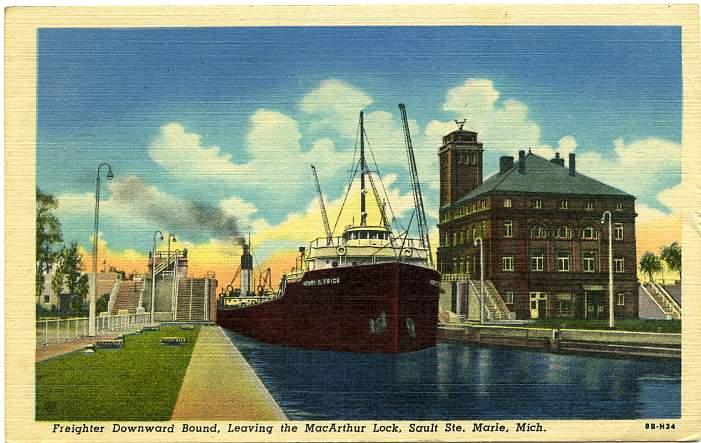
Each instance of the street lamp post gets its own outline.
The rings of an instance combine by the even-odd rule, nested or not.
[[[168,254],[167,258],[168,268],[170,265],[170,250],[171,238],[174,244],[177,240],[176,238],[173,234],[169,234],[168,237]],[[177,262],[174,267],[174,272],[177,272]]]
[[[178,266],[180,251],[176,249],[174,252],[175,258],[174,256],[175,264],[174,271],[172,276],[171,297],[171,307],[172,319],[173,321],[177,320],[177,299],[176,294],[177,286],[177,282]]]
[[[480,324],[484,324],[484,261],[483,250],[484,252],[483,242],[482,238],[479,237],[474,239],[474,245],[480,247]]]
[[[601,220],[601,224],[604,224],[608,214],[608,244],[609,266],[609,328],[614,328],[614,317],[613,272],[613,261],[612,238],[612,215],[610,211],[605,211],[602,216]]]
[[[100,171],[103,166],[108,167],[107,178],[110,181],[113,177],[111,166],[107,162],[99,164],[97,169],[95,201],[94,227],[92,256],[93,260],[92,267],[92,271],[93,285],[90,298],[89,309],[89,336],[96,336],[96,307],[97,285],[97,265],[99,225],[100,184]]]
[[[153,246],[152,255],[152,283],[151,304],[150,308],[151,314],[151,323],[155,322],[154,321],[155,307],[155,281],[156,259],[157,235],[157,233],[160,237],[160,241],[164,239],[162,232],[160,230],[154,232]]]

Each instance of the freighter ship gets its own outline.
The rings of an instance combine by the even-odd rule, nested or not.
[[[250,292],[252,263],[249,246],[245,244],[241,262],[242,289],[238,296],[231,291],[220,297],[216,322],[226,328],[259,341],[287,346],[340,351],[397,353],[414,351],[434,346],[436,338],[440,274],[433,268],[423,203],[404,105],[400,105],[414,196],[415,210],[411,218],[418,226],[419,238],[407,238],[411,222],[404,233],[394,234],[365,158],[365,135],[362,111],[359,118],[360,154],[354,170],[360,172],[360,222],[346,227],[341,236],[334,237],[329,225],[315,168],[314,174],[326,235],[310,242],[308,247],[300,247],[297,263],[289,274],[283,275],[277,293],[268,294],[260,287]],[[366,181],[370,183],[380,216],[376,224],[368,224],[366,208]]]

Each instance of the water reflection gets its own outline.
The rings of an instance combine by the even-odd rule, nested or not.
[[[441,343],[434,348],[414,353],[395,355],[350,353],[306,350],[264,344],[229,332],[241,352],[291,419],[441,419],[632,418],[674,418],[680,416],[680,363],[676,361],[617,359]]]

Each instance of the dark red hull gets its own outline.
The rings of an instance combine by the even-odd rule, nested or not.
[[[217,323],[228,329],[260,341],[287,346],[340,351],[396,353],[414,351],[434,346],[436,339],[440,273],[433,270],[397,262],[307,271],[301,281],[288,284],[284,296],[272,301],[240,309],[218,309]]]

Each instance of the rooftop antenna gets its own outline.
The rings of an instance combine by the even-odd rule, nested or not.
[[[466,119],[461,120],[463,121],[455,120],[454,120],[460,131],[464,130],[463,129],[464,124],[466,123]]]

